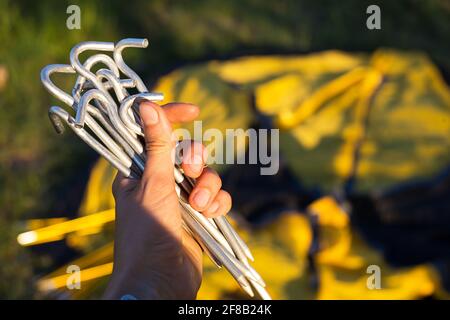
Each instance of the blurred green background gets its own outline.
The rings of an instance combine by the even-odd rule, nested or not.
[[[52,104],[58,104],[42,87],[39,78],[41,68],[50,63],[68,63],[68,52],[73,45],[83,40],[115,41],[127,37],[148,37],[151,45],[147,50],[130,50],[127,59],[150,84],[160,76],[181,65],[215,58],[221,59],[248,54],[291,53],[314,52],[329,49],[370,52],[382,47],[424,51],[434,60],[448,81],[450,72],[450,0],[344,1],[322,0],[311,1],[301,0],[258,1],[252,0],[162,1],[14,1],[0,0],[0,124],[0,298],[36,298],[31,278],[51,270],[56,258],[64,261],[71,253],[65,248],[52,248],[57,251],[50,257],[44,249],[23,249],[16,244],[16,235],[23,230],[22,222],[29,218],[69,215],[74,216],[82,196],[90,167],[97,156],[73,135],[67,134],[63,140],[55,134],[47,118],[47,109]],[[366,9],[369,4],[378,4],[382,9],[382,30],[370,31],[366,28]],[[66,25],[66,9],[72,3],[81,7],[81,30],[67,30]]]

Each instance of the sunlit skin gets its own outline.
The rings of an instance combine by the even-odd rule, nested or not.
[[[173,149],[175,142],[172,136],[172,124],[193,121],[199,114],[198,107],[190,104],[174,103],[161,106],[150,102],[145,102],[140,105],[140,111],[145,133],[147,160],[144,173],[141,180],[128,179],[118,173],[113,186],[113,192],[116,203],[116,219],[114,257],[114,267],[111,279],[104,295],[104,299],[120,299],[123,295],[130,294],[139,299],[195,299],[202,277],[202,252],[196,241],[184,231],[173,173]],[[196,179],[196,185],[189,198],[190,205],[208,217],[224,215],[231,209],[231,196],[221,188],[221,179],[215,171],[204,166],[206,159],[205,149],[201,144],[192,142],[187,150],[184,150],[182,167],[186,175]]]

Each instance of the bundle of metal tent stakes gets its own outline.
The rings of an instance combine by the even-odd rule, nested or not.
[[[122,52],[125,48],[145,48],[149,45],[147,39],[127,38],[116,43],[91,41],[80,43],[73,47],[70,53],[70,64],[54,64],[44,67],[41,72],[41,81],[49,92],[74,110],[75,117],[61,107],[53,106],[49,109],[49,116],[58,134],[64,132],[64,124],[71,128],[80,138],[127,177],[139,178],[143,172],[146,158],[143,142],[143,129],[139,114],[138,103],[143,100],[156,101],[164,100],[162,94],[149,92],[141,78],[123,61]],[[174,166],[175,186],[182,209],[183,226],[187,232],[193,236],[212,261],[219,267],[225,267],[236,280],[243,290],[253,298],[255,290],[261,299],[270,299],[261,276],[251,267],[249,260],[254,260],[250,250],[225,217],[207,218],[190,206],[187,199],[194,185],[194,180],[184,176],[182,169],[176,163]],[[54,84],[49,78],[54,73],[78,74],[71,95],[65,92]],[[82,64],[78,56],[85,51],[111,52],[112,56],[102,53],[93,54]],[[96,63],[108,67],[99,69],[95,73],[91,70]],[[130,94],[132,90],[139,93]],[[86,131],[85,126],[91,129]]]

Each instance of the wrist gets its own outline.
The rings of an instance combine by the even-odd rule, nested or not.
[[[130,295],[134,297],[138,300],[151,300],[164,299],[158,292],[157,287],[155,282],[151,281],[143,281],[137,279],[148,279],[148,277],[143,277],[135,276],[131,274],[127,274],[124,272],[113,272],[113,273],[109,282],[103,298],[109,300],[116,300],[121,299],[125,296]]]

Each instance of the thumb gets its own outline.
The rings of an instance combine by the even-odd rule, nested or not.
[[[173,167],[174,163],[172,158],[174,143],[172,140],[172,131],[171,126],[164,112],[160,106],[154,103],[146,101],[140,104],[140,115],[142,120],[146,145],[146,153],[147,159],[145,168],[142,179],[146,180],[156,175],[160,178],[159,179],[164,179],[166,184],[173,181]]]

